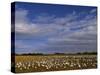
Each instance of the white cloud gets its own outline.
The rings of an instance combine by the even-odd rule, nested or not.
[[[49,34],[53,34],[59,32],[60,35],[61,33],[61,35],[65,33],[70,33],[70,35],[76,34],[81,35],[86,34],[84,33],[93,34],[93,33],[96,34],[97,30],[96,32],[97,28],[96,29],[97,22],[96,17],[92,15],[89,15],[85,16],[85,18],[78,20],[76,19],[80,17],[81,13],[83,14],[82,12],[78,15],[74,10],[73,13],[71,13],[67,15],[64,17],[55,17],[54,15],[52,16],[41,15],[37,16],[34,20],[38,22],[36,23],[35,24],[33,20],[33,23],[29,23],[28,14],[29,12],[26,10],[16,10],[15,16],[16,16],[15,20],[15,24],[16,32],[20,33],[33,34],[31,35],[37,34],[41,35],[40,34],[46,35]],[[77,31],[72,32],[70,29],[74,30],[74,29],[78,30],[79,27],[80,31],[81,32]],[[51,20],[51,21],[49,24],[48,21]],[[41,23],[37,23],[39,22],[43,22],[43,24]],[[89,12],[94,11],[94,9],[92,10]]]
[[[33,33],[38,31],[37,25],[35,24],[33,24],[29,23],[29,21],[28,16],[27,16],[29,12],[27,10],[19,9],[21,10],[16,10],[15,15],[15,30],[17,34],[17,32],[20,33],[24,33],[28,34]]]
[[[15,23],[27,23],[28,19],[27,16],[29,12],[26,10],[21,9],[19,10],[15,10]]]
[[[89,12],[91,13],[95,13],[97,10],[98,9],[93,9]]]
[[[26,33],[30,34],[30,33],[34,34],[38,33],[37,34],[41,33],[48,34],[49,31],[50,33],[53,32],[54,33],[56,31],[65,28],[62,26],[65,22],[65,25],[67,25],[67,22],[73,19],[75,19],[75,15],[72,16],[72,14],[69,15],[64,17],[56,17],[52,15],[53,16],[40,15],[36,17],[33,21],[34,22],[35,21],[38,23],[29,23],[29,21],[28,16],[27,16],[29,12],[26,10],[16,10],[15,17],[16,17],[15,20],[15,24],[16,32],[22,33]],[[51,23],[48,23],[49,22]]]
[[[61,47],[69,45],[68,44],[68,42],[71,46],[72,47],[76,46],[76,48],[80,46],[81,44],[85,44],[89,46],[89,47],[93,45],[95,46],[93,47],[96,47],[97,37],[97,20],[96,16],[90,14],[86,16],[85,15],[82,19],[78,19],[83,13],[84,12],[80,12],[78,15],[74,10],[74,12],[64,16],[65,17],[55,17],[54,15],[50,16],[48,15],[46,16],[42,15],[42,16],[40,15],[34,18],[32,23],[29,22],[28,15],[29,12],[26,10],[16,10],[16,17],[15,21],[16,21],[15,23],[16,33],[26,34],[26,38],[28,33],[28,35],[30,35],[39,37],[40,36],[48,36],[50,37],[46,38],[48,40],[48,44],[42,45],[41,43],[41,46],[45,48],[50,47],[50,48],[55,46],[56,48],[59,47],[59,46],[56,45],[60,43],[60,47],[63,46]],[[95,10],[91,10],[90,13],[96,12],[95,11]]]

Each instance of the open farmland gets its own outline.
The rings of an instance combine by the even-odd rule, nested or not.
[[[19,73],[26,72],[36,72],[49,71],[53,71],[64,70],[68,70],[83,69],[96,68],[97,66],[97,56],[95,55],[51,55],[53,56],[49,55],[39,55],[35,56],[29,55],[25,56],[27,55],[18,55],[20,56],[15,56],[15,72]]]

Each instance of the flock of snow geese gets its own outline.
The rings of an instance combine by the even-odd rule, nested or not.
[[[59,56],[51,57],[53,56],[49,57],[51,56],[46,56],[44,57],[40,57],[39,60],[34,60],[34,59],[30,61],[25,62],[19,61],[15,63],[15,69],[19,70],[20,71],[24,71],[28,70],[29,71],[34,71],[32,72],[37,71],[47,71],[62,70],[69,70],[80,69],[95,68],[97,67],[97,60],[96,56]]]

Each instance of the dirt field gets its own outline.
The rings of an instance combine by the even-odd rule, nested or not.
[[[38,56],[34,56],[28,55],[26,56],[15,56],[15,62],[14,66],[15,64],[15,69],[16,73],[31,72],[36,72],[51,71],[65,70],[69,70],[82,69],[89,69],[96,68],[97,66],[97,56],[95,55],[55,55],[49,56],[51,55],[45,56],[40,55]]]

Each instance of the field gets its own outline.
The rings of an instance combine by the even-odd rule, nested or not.
[[[15,71],[16,73],[31,72],[36,72],[51,71],[55,71],[64,70],[68,70],[83,69],[88,69],[97,68],[97,56],[95,55],[51,55],[53,56],[49,55],[39,55],[35,56],[29,55],[17,55],[19,56],[15,56],[15,62],[14,67],[15,65]]]

